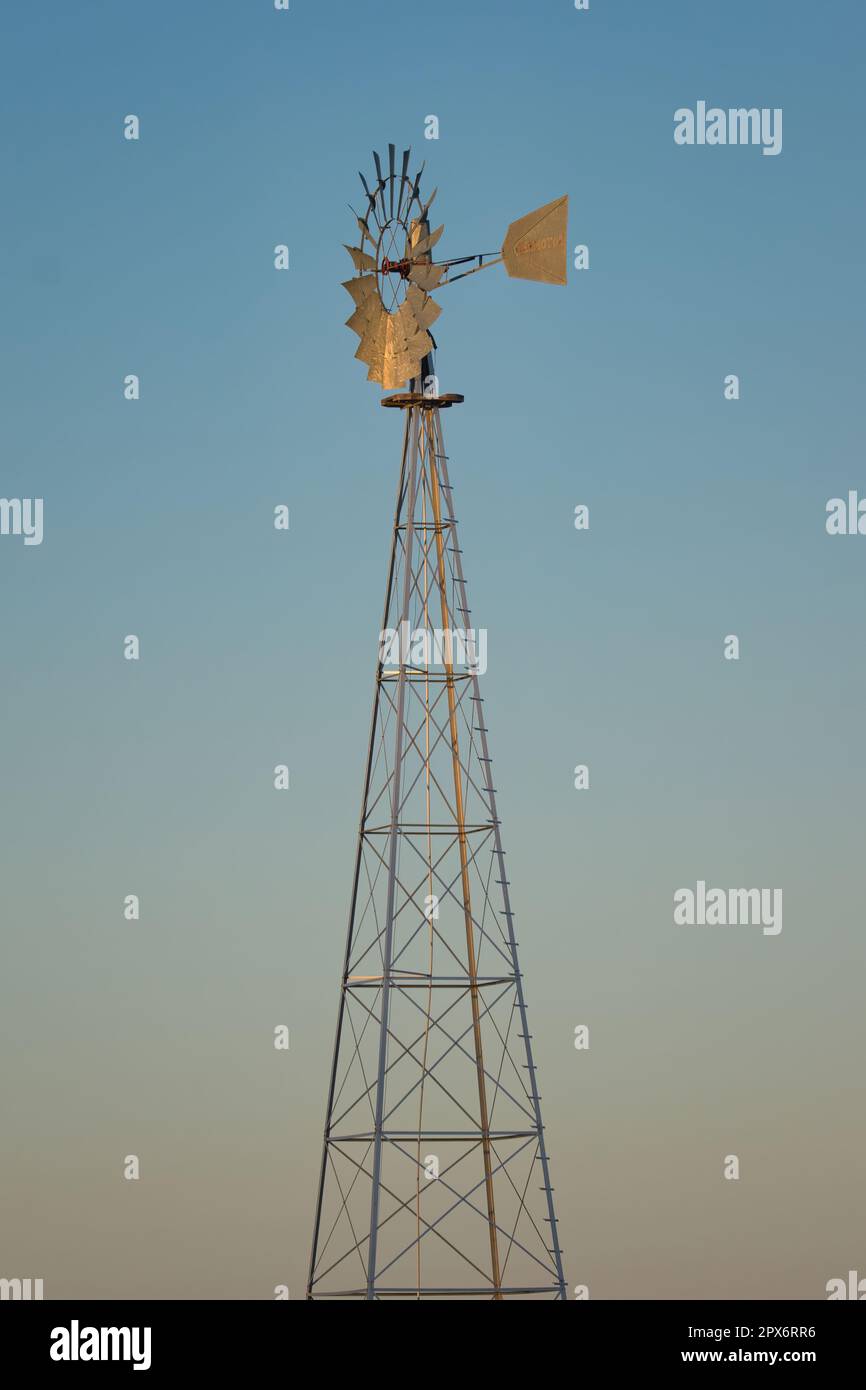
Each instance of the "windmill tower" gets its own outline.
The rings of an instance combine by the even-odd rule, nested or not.
[[[440,392],[434,371],[432,326],[441,311],[431,292],[501,262],[511,276],[565,284],[567,199],[562,198],[511,224],[500,252],[435,261],[432,255],[444,228],[430,229],[431,197],[422,201],[419,175],[408,177],[409,150],[397,170],[393,145],[385,172],[377,155],[370,185],[361,174],[366,204],[357,219],[360,245],[347,247],[357,273],[344,284],[356,306],[348,323],[361,338],[356,356],[368,366],[368,379],[392,391],[380,404],[403,413],[402,451],[381,631],[307,1291],[308,1299],[522,1299],[567,1297],[493,778],[482,684],[486,653],[485,633],[472,626],[440,416],[464,397]]]

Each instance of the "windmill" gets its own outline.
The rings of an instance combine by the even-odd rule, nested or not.
[[[355,213],[360,243],[347,246],[356,274],[344,283],[355,305],[348,323],[360,339],[356,355],[386,392],[380,404],[404,412],[402,452],[379,648],[307,1290],[308,1299],[559,1299],[567,1297],[490,755],[481,680],[485,667],[483,630],[472,627],[442,432],[441,411],[463,401],[462,395],[440,393],[433,365],[433,327],[442,309],[432,296],[457,280],[502,263],[511,277],[565,284],[567,197],[556,199],[509,226],[500,251],[434,260],[443,227],[430,228],[434,193],[424,201],[406,149],[399,170],[390,144],[387,170],[374,152],[375,177],[361,177],[365,204]]]

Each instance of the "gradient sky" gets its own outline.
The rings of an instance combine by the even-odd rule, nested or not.
[[[862,445],[864,8],[853,0],[595,1],[584,15],[567,0],[438,1],[422,20],[400,5],[299,0],[278,14],[268,0],[5,6],[0,93],[3,169],[2,495],[45,498],[44,544],[0,536],[3,700],[0,1277],[43,1277],[47,1297],[269,1298],[278,1282],[303,1296],[401,426],[353,358],[345,250],[372,148],[413,145],[453,256],[497,246],[509,221],[568,191],[571,242],[589,245],[591,266],[562,289],[511,281],[498,269],[441,293],[440,385],[467,398],[444,418],[473,615],[489,631],[485,696],[568,1279],[600,1298],[822,1297],[828,1278],[866,1270],[862,843],[865,539],[825,535],[826,499],[866,487]],[[672,893],[697,881],[784,889],[784,931],[673,927]],[[784,108],[784,150],[676,147],[672,113],[696,103]],[[291,766],[291,792],[272,790],[273,765]],[[122,660],[124,634],[140,635],[142,661]],[[123,921],[125,894],[141,895],[142,921]],[[123,401],[123,376],[140,374],[141,401]],[[278,502],[292,508],[288,535],[270,525]],[[590,791],[572,790],[574,764],[590,765]],[[271,1047],[277,1023],[292,1029],[288,1055]],[[725,634],[740,636],[740,662],[722,660]],[[141,1181],[122,1180],[127,1153],[140,1155]],[[590,1052],[574,1052],[575,1024],[590,1025]],[[128,112],[141,117],[140,142],[121,138]],[[723,400],[725,374],[740,375],[741,400]],[[292,269],[274,272],[273,245],[285,242]],[[740,1156],[740,1182],[721,1177],[727,1153]],[[572,526],[577,502],[590,505],[590,532]],[[426,115],[439,116],[440,140],[424,140]]]

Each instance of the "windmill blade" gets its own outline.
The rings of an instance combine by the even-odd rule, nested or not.
[[[378,152],[373,151],[373,156],[376,169],[379,187],[377,191],[381,191],[385,186],[385,181],[383,177],[380,159]]]
[[[383,314],[382,318],[371,326],[368,332],[363,336],[355,354],[356,358],[364,362],[370,370],[370,374],[381,373],[384,357],[385,342],[387,330],[387,315]],[[370,375],[368,379],[377,379],[376,375]]]
[[[371,296],[377,297],[375,277],[371,276],[360,276],[342,282],[343,287],[349,292],[355,302],[356,306],[360,307],[367,302]]]
[[[387,389],[401,385],[419,372],[422,359],[432,348],[432,340],[427,332],[420,328],[408,298],[395,314],[389,314],[379,306],[379,313],[371,309],[371,318],[364,331],[355,357],[368,365],[368,380],[379,382]]]
[[[368,371],[368,379],[378,380],[385,390],[389,390],[401,387],[410,379],[420,374],[420,369],[424,353],[407,352],[394,357],[386,357],[383,361],[378,375],[374,376]]]
[[[345,325],[361,337],[368,333],[379,317],[386,312],[376,296],[355,309],[350,318],[345,321]]]
[[[399,387],[413,376],[418,374],[423,357],[429,349],[429,340],[426,334],[416,335],[408,341],[394,339],[386,342],[381,362],[378,366],[380,374],[377,378],[386,389]]]
[[[379,382],[387,389],[400,386],[418,373],[422,359],[433,347],[432,339],[427,330],[441,312],[440,307],[418,286],[411,284],[407,287],[406,298],[395,313],[387,312],[380,297],[375,276],[363,274],[342,283],[357,307],[345,323],[361,339],[354,356],[368,365],[368,379]],[[432,267],[422,267],[428,270],[438,270]]]
[[[390,317],[393,328],[391,339],[396,346],[412,354],[419,350],[421,356],[427,349],[427,333],[419,324],[413,308],[407,299],[403,303],[397,313]]]
[[[381,315],[375,318],[363,335],[355,354],[356,358],[365,362],[369,366],[375,366],[381,363],[383,357],[387,326],[388,315],[383,309]]]
[[[410,268],[408,275],[410,282],[429,292],[437,287],[446,267],[427,265],[415,265]]]
[[[428,216],[429,210],[435,198],[438,191],[438,186],[433,191],[428,199],[419,212],[416,220],[422,221]]]
[[[415,177],[415,178],[409,203],[407,207],[407,214],[413,202],[417,200],[420,206],[420,198],[419,194],[420,186],[420,181],[426,164],[423,161],[421,167]]]
[[[410,284],[405,301],[410,306],[416,322],[420,328],[426,330],[430,328],[442,312],[441,306],[422,290],[416,286]]]
[[[383,367],[393,375],[400,372],[399,380],[406,380],[410,372],[412,362],[419,361],[427,346],[427,334],[413,332],[409,337],[404,330],[404,326],[391,320],[388,327],[392,330],[386,336],[383,360]]]
[[[356,221],[361,234],[362,250],[364,240],[368,238],[373,242],[375,241],[368,224],[366,218],[362,218],[350,204],[350,209],[356,217]]]
[[[502,254],[508,276],[553,284],[565,284],[567,280],[567,231],[568,197],[564,196],[537,209],[510,225],[502,246]]]
[[[408,164],[411,152],[409,148],[403,152],[402,161],[402,167],[400,179],[400,192],[398,201],[397,220],[401,219],[404,191],[405,187],[408,182],[407,175]]]
[[[365,271],[370,271],[375,272],[377,268],[375,259],[358,247],[354,247],[344,244],[345,248],[351,257],[356,269],[360,272]]]
[[[412,255],[419,258],[428,255],[439,240],[444,230],[444,223],[433,232],[423,237],[411,247]]]
[[[390,182],[389,215],[393,219],[394,209],[394,193],[395,171],[395,157],[396,153],[394,144],[389,143],[388,149],[389,153],[389,178]]]
[[[369,205],[367,216],[372,212],[375,214],[376,206],[376,196],[370,190],[363,174],[359,170],[359,177],[362,183]],[[378,216],[377,223],[378,225]]]

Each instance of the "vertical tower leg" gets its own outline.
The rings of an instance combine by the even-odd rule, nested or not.
[[[551,1234],[551,1253],[554,1259],[560,1300],[567,1300],[567,1294],[544,1133],[535,1066],[533,1060],[522,976],[519,968],[513,916],[495,793],[493,786],[486,725],[483,718],[479,717],[479,740],[481,747],[482,763],[491,779],[487,787],[497,867],[502,890],[504,916],[506,921],[508,938],[514,964],[516,1004],[519,1011],[533,1108],[538,1130],[538,1154]],[[454,527],[453,532],[454,566],[462,620],[468,623],[469,609],[461,555]],[[440,467],[443,488],[449,501],[449,514],[454,515],[450,500],[451,490],[439,410],[435,411],[436,452]],[[477,673],[473,678],[474,691],[477,707],[481,708],[480,686]]]
[[[313,1298],[316,1259],[320,1244],[322,1213],[329,1164],[329,1144],[346,1010],[347,990],[356,914],[358,907],[364,844],[363,832],[371,784],[379,716],[381,662],[377,662],[376,675],[360,815],[360,824],[353,879],[332,1063],[329,1082],[322,1156],[317,1193],[308,1277],[307,1298]],[[410,438],[410,415],[405,416],[401,466],[398,485],[382,622],[383,630],[387,623],[397,571],[399,525],[406,493]]]
[[[473,1032],[481,1124],[481,1138],[490,1239],[490,1250],[495,1299],[501,1299],[501,1276],[496,1223],[488,1105],[487,1101],[477,976],[477,968],[465,821],[453,661],[453,651],[450,642],[445,652],[445,665],[453,778],[455,799],[471,1005],[473,1022]],[[443,631],[452,632],[452,619],[449,606],[439,476],[439,429],[438,410],[426,412],[427,454],[436,542],[438,587]]]
[[[393,772],[391,782],[391,807],[384,949],[380,1005],[378,1064],[376,1088],[374,1145],[367,1280],[367,1300],[375,1299],[376,1268],[380,1212],[383,1127],[386,1088],[395,908],[397,881],[397,859],[399,846],[403,748],[405,735],[405,704],[407,680],[405,661],[400,661],[397,683],[396,729]],[[410,411],[407,421],[410,435],[408,481],[408,496],[404,534],[404,564],[402,600],[400,610],[400,632],[409,619],[413,572],[414,515],[419,463],[419,427],[418,412]]]

